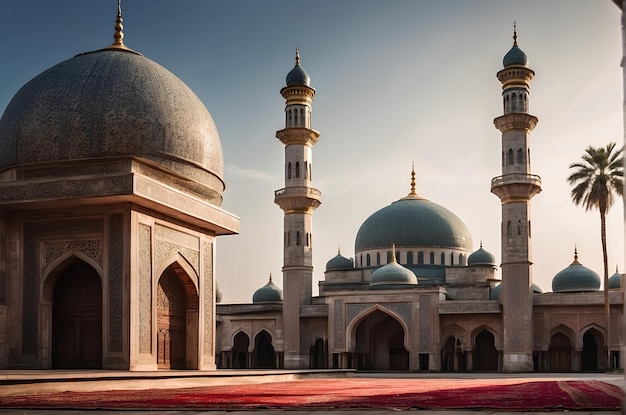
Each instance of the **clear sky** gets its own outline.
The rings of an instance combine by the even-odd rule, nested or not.
[[[490,191],[490,178],[500,175],[501,133],[493,127],[493,119],[501,114],[501,86],[495,75],[512,43],[513,20],[517,21],[519,47],[526,52],[536,76],[531,85],[530,112],[540,120],[531,136],[532,172],[543,177],[543,192],[532,199],[534,281],[545,291],[551,291],[552,276],[572,262],[575,244],[578,248],[580,263],[603,275],[598,213],[572,205],[566,180],[569,164],[578,160],[586,147],[623,142],[620,11],[610,0],[388,0],[259,1],[255,0],[122,0],[125,44],[169,69],[192,88],[211,112],[219,131],[224,151],[226,188],[223,207],[241,218],[241,234],[217,239],[217,280],[223,293],[223,302],[250,302],[254,291],[267,282],[270,271],[276,284],[281,286],[283,212],[273,202],[273,191],[284,187],[283,169],[284,149],[274,133],[284,127],[284,100],[278,93],[294,63],[295,48],[300,48],[302,63],[317,91],[313,107],[313,127],[322,135],[313,150],[313,185],[322,192],[322,205],[314,212],[314,293],[328,261],[340,246],[343,256],[354,257],[354,240],[360,225],[370,214],[409,193],[411,162],[415,162],[418,193],[456,213],[468,226],[477,250],[480,242],[500,260],[500,202]],[[23,84],[47,68],[76,54],[112,44],[117,4],[116,0],[3,1],[0,16],[0,112]],[[607,217],[610,272],[624,269],[623,207],[620,200]]]

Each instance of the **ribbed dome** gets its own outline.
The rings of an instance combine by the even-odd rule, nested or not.
[[[0,121],[0,169],[16,165],[98,158],[128,156],[145,158],[199,183],[220,194],[223,190],[223,155],[218,132],[210,114],[196,95],[180,79],[155,62],[133,51],[109,48],[75,56],[50,68],[34,78],[21,88],[8,105]]]
[[[283,302],[283,295],[282,290],[273,283],[270,275],[270,278],[267,284],[255,291],[252,299],[253,303],[278,302]]]
[[[370,277],[369,281],[369,285],[373,287],[379,286],[380,289],[388,286],[414,286],[418,284],[416,275],[410,270],[397,263],[394,255],[391,262],[373,272]]]
[[[480,265],[489,266],[496,266],[495,256],[489,252],[482,248],[482,242],[479,249],[471,254],[468,258],[468,266],[482,266]]]
[[[621,286],[621,275],[616,267],[616,272],[611,276],[609,278],[609,289],[619,289]]]
[[[296,50],[296,64],[292,70],[287,74],[286,79],[286,86],[310,86],[310,77],[304,69],[300,65],[300,61],[299,52],[300,51]]]
[[[577,253],[575,253],[574,260],[568,267],[556,274],[552,281],[552,289],[554,293],[577,292],[599,291],[601,280],[597,273],[579,263]]]
[[[372,214],[361,226],[357,234],[355,242],[355,254],[370,249],[384,249],[394,244],[398,247],[431,247],[461,249],[469,252],[472,248],[472,242],[470,233],[465,224],[454,214],[442,206],[414,194],[396,201]]]
[[[505,68],[513,66],[519,66],[528,67],[528,58],[526,54],[518,47],[517,42],[517,34],[515,26],[514,31],[513,37],[514,43],[512,48],[506,54],[503,59],[503,65]]]
[[[489,300],[497,300],[499,299],[502,286],[502,284],[501,283],[496,286],[490,290]],[[543,290],[535,283],[532,283],[532,292],[536,294],[543,294]]]
[[[327,262],[326,267],[326,271],[340,270],[344,270],[353,268],[354,266],[353,260],[342,256],[339,251],[338,254]]]

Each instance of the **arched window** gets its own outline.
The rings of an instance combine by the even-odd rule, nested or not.
[[[381,261],[380,256],[380,252],[377,252],[376,255],[376,265],[379,266],[380,266],[381,262],[379,261]]]
[[[510,99],[508,95],[506,95],[505,100],[505,107],[504,112],[506,113],[510,112]]]
[[[507,165],[513,165],[514,159],[514,154],[512,149],[510,149],[508,150],[507,159]]]
[[[459,265],[465,266],[466,264],[465,260],[465,256],[461,253],[460,255],[459,253]]]
[[[530,158],[530,149],[528,149],[527,152],[527,163],[530,168],[531,159]]]
[[[431,251],[429,257],[430,262],[429,260],[430,265],[435,263],[435,253]]]
[[[310,241],[309,236],[311,235],[307,232],[306,235],[306,245],[308,248]]]
[[[386,255],[387,257],[386,263],[390,263],[391,261],[391,251],[387,251]]]
[[[290,179],[291,179],[291,174],[292,176],[291,170],[292,172],[292,166],[291,162],[288,162],[287,167],[287,178]]]
[[[359,262],[357,266],[361,266],[362,268],[363,264],[363,255],[361,254],[358,259],[358,263]]]
[[[300,111],[300,121],[299,125],[301,126],[305,126],[305,112],[304,108],[301,108]]]
[[[299,246],[301,245],[301,236],[300,231],[297,231],[296,234],[296,245]]]
[[[532,221],[528,220],[528,236],[530,239],[531,235],[531,222]]]
[[[413,264],[413,253],[412,251],[408,251],[407,254],[407,264]]]
[[[452,251],[450,254],[450,265],[454,265],[454,254]]]
[[[300,165],[299,161],[296,161],[295,166],[295,178],[299,178],[300,176]]]
[[[288,111],[288,115],[287,126],[290,127],[291,127],[293,118],[292,111],[290,108]]]
[[[520,147],[517,152],[517,163],[519,164],[523,164],[523,155],[524,153],[522,149]]]
[[[312,164],[309,163],[309,173],[308,171],[309,180],[312,180]]]
[[[443,251],[441,254],[441,265],[445,265],[445,254]]]
[[[399,264],[401,261],[400,251],[396,251],[396,260]]]
[[[522,221],[520,220],[518,221],[517,230],[517,235],[521,235],[522,233]]]
[[[371,266],[371,255],[368,253],[366,256],[366,266]]]
[[[423,251],[419,251],[418,254],[418,264],[423,264],[424,262],[424,253]]]
[[[511,221],[508,221],[506,225],[506,233],[507,237],[510,237],[511,235],[512,229],[512,225]]]
[[[511,110],[512,112],[516,112],[517,110],[517,96],[514,92],[511,97],[512,105]]]

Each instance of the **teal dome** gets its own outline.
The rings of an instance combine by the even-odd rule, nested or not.
[[[304,69],[300,65],[300,61],[299,52],[300,51],[296,50],[296,64],[292,70],[287,74],[286,79],[286,86],[310,86],[310,77]]]
[[[489,300],[497,300],[499,299],[502,285],[501,283],[490,290]],[[543,294],[543,290],[535,283],[532,283],[532,292],[535,294]]]
[[[454,214],[445,208],[412,192],[407,196],[375,212],[363,223],[358,231],[355,242],[355,254],[370,249],[386,249],[394,244],[399,248],[428,247],[460,249],[469,252],[472,248],[472,241],[470,233],[465,224]]]
[[[621,275],[616,268],[616,272],[610,277],[609,278],[609,289],[617,289],[621,288]]]
[[[270,275],[270,281],[264,286],[255,291],[253,295],[253,303],[279,302],[283,302],[283,295],[282,290],[273,283]]]
[[[516,42],[511,49],[506,54],[503,59],[503,65],[505,68],[515,66],[519,66],[528,67],[528,63],[529,63],[527,55],[518,47]]]
[[[580,292],[599,291],[601,280],[597,273],[579,263],[577,254],[575,253],[574,261],[566,268],[556,274],[552,281],[552,289],[554,293]]]
[[[410,270],[397,263],[394,255],[391,262],[373,272],[370,277],[369,282],[370,287],[386,288],[390,287],[399,288],[396,286],[416,286],[418,283],[416,275]]]
[[[479,249],[471,254],[468,258],[468,266],[496,266],[495,256],[488,251],[484,250],[481,242],[481,245]]]
[[[343,270],[352,269],[354,266],[353,260],[342,256],[339,252],[336,256],[329,260],[326,265],[326,272],[330,271]]]

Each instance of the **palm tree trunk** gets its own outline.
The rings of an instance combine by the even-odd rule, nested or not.
[[[609,342],[610,320],[609,286],[607,245],[606,236],[606,219],[605,214],[602,210],[600,213],[601,219],[601,240],[603,256],[604,274],[603,284],[604,286],[604,303],[605,307],[606,329],[606,341],[605,339],[607,350],[607,370],[609,369],[611,364],[610,359]]]

